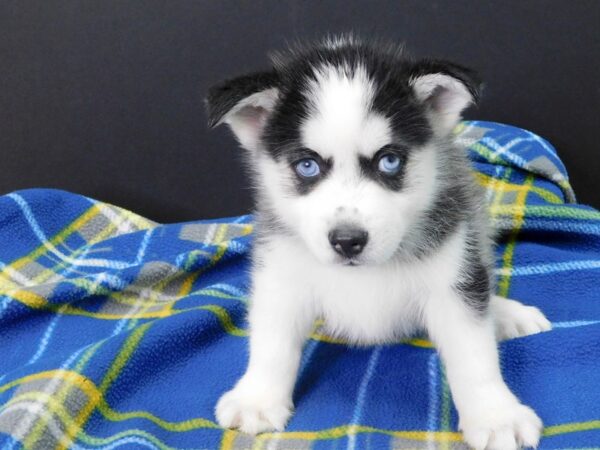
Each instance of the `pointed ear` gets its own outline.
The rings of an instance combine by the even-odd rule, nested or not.
[[[210,89],[206,101],[209,124],[211,128],[226,122],[229,125],[242,146],[253,151],[258,147],[261,135],[267,119],[273,110],[279,98],[278,78],[275,72],[260,72],[224,81]]]
[[[446,61],[425,60],[414,65],[409,82],[417,98],[427,106],[434,130],[439,134],[449,134],[460,120],[462,112],[471,104],[478,102],[482,84],[478,74],[470,69]]]

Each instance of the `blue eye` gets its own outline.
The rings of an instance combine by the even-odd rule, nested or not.
[[[319,165],[315,159],[309,158],[305,158],[296,163],[295,168],[298,175],[305,178],[311,178],[316,176],[320,174],[320,169]]]
[[[378,166],[379,171],[389,175],[395,174],[399,171],[400,167],[400,158],[393,154],[389,153],[385,154],[379,159]]]

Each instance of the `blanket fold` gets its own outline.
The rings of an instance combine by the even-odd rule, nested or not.
[[[0,449],[132,448],[173,449],[299,449],[465,448],[457,429],[457,417],[439,358],[427,340],[417,339],[368,348],[351,348],[315,328],[305,347],[295,394],[296,412],[285,431],[252,437],[217,426],[212,409],[220,395],[231,387],[245,370],[247,337],[245,317],[248,288],[248,255],[252,242],[252,216],[160,225],[123,209],[79,195],[48,189],[33,189],[0,196]],[[546,426],[539,449],[591,448],[600,446],[600,215],[599,211],[577,204],[564,167],[553,147],[537,135],[517,128],[489,122],[463,122],[456,130],[456,139],[472,157],[475,179],[485,187],[493,224],[501,232],[497,253],[498,293],[540,307],[553,323],[553,331],[501,343],[503,375],[514,392],[537,411]]]

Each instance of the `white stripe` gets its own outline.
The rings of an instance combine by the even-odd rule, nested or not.
[[[357,397],[357,402],[353,414],[351,425],[348,431],[349,432],[348,445],[347,450],[354,450],[356,445],[356,427],[360,422],[362,418],[362,412],[368,388],[368,385],[374,373],[381,351],[381,347],[377,346],[373,351],[369,359],[366,371],[360,384]]]
[[[103,203],[97,203],[96,205],[103,215],[109,219],[114,227],[122,234],[129,233],[138,229],[138,227],[133,224],[125,217],[119,214],[111,207]]]
[[[77,266],[102,267],[108,267],[118,269],[129,267],[128,263],[121,261],[102,259],[88,259],[83,262],[81,262],[63,253],[50,242],[36,220],[28,204],[22,197],[17,194],[11,193],[11,194],[6,195],[11,198],[18,204],[33,232],[44,247],[50,252],[61,259]]]
[[[435,436],[433,432],[437,431],[437,419],[439,412],[439,404],[438,379],[439,367],[437,353],[433,351],[428,360],[429,388],[429,400],[427,430],[428,430],[427,437],[427,444],[428,449],[434,450],[437,448],[437,444],[435,440]]]
[[[216,232],[217,228],[217,224],[210,224],[208,228],[204,239],[203,242],[204,245],[211,245],[213,242],[214,236]]]
[[[51,396],[47,395],[47,400],[26,400],[20,401],[4,409],[1,413],[8,413],[21,410],[26,411],[28,415],[36,417],[39,420],[45,420],[47,429],[54,438],[59,442],[63,441],[66,437],[57,420],[51,412],[45,408],[47,403]],[[155,450],[159,448],[146,439],[134,436],[120,438],[116,441],[101,447],[104,450],[110,450],[128,444],[133,443]],[[87,447],[74,444],[71,438],[68,447],[77,450],[91,450],[99,447]],[[13,448],[15,442],[14,438],[21,439],[26,436],[13,436],[12,442],[3,448]]]
[[[526,222],[523,228],[526,229],[532,229],[548,231],[562,231],[589,234],[600,235],[600,227],[597,223],[583,222],[574,222],[582,219],[564,218],[550,219],[544,219],[536,217],[526,217]],[[503,219],[495,219],[501,223]],[[594,219],[583,219],[584,220],[596,220]],[[506,219],[509,221],[513,219]]]
[[[553,329],[558,328],[574,328],[584,326],[592,325],[600,323],[600,320],[580,320],[576,321],[553,322],[552,323],[552,327]]]
[[[497,269],[495,273],[502,276],[520,276],[541,275],[560,272],[564,272],[588,270],[595,270],[600,269],[600,260],[575,260],[571,261],[523,266],[518,266],[511,268],[505,268]]]
[[[67,303],[61,306],[57,312],[57,315],[53,319],[46,330],[41,340],[41,342],[36,352],[30,359],[27,363],[28,366],[34,363],[42,356],[46,349],[51,339],[53,333],[55,329],[58,322],[62,316],[63,311],[68,308],[69,304]]]
[[[242,290],[232,285],[223,283],[219,283],[215,284],[212,284],[201,290],[219,290],[227,294],[232,295],[238,297],[245,297],[246,293]]]
[[[492,149],[500,160],[502,155],[507,157],[510,161],[517,164],[518,166],[523,167],[527,164],[527,160],[526,160],[519,155],[510,152],[502,146],[495,140],[489,137],[483,137],[480,141]]]
[[[37,418],[32,413],[32,415],[23,419],[11,433],[14,436],[25,436],[34,424]],[[60,371],[45,384],[40,393],[50,395],[55,392],[64,380],[62,379]],[[67,369],[75,360],[84,349],[80,349],[80,350],[71,355],[59,369]],[[8,450],[12,450],[14,446],[14,443],[6,447]],[[0,417],[7,412],[8,409],[1,412]]]
[[[9,276],[12,281],[14,281],[22,286],[29,286],[32,281],[20,272],[15,270],[10,266],[0,262],[0,270]]]

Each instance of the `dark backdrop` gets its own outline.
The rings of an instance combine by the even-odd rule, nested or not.
[[[281,48],[286,40],[351,30],[405,41],[415,55],[444,57],[479,69],[488,83],[480,108],[469,113],[469,117],[504,122],[527,128],[549,139],[561,151],[580,200],[600,207],[600,149],[597,144],[600,125],[600,1],[458,1],[223,1],[124,1],[51,1],[3,0],[0,7],[0,193],[22,188],[42,186],[66,189],[118,204],[160,221],[178,221],[237,214],[248,211],[251,205],[235,142],[225,129],[207,130],[202,100],[209,85],[223,78],[264,67],[268,49]]]

